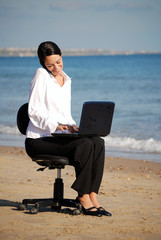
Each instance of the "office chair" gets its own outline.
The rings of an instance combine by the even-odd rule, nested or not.
[[[38,171],[42,171],[46,168],[51,169],[49,170],[56,169],[57,169],[57,178],[55,179],[54,188],[53,198],[43,199],[24,199],[18,206],[19,211],[20,210],[26,210],[28,205],[33,205],[35,206],[30,209],[30,213],[35,214],[37,214],[40,209],[40,207],[50,207],[55,210],[57,211],[61,211],[65,213],[69,213],[75,215],[79,215],[81,212],[82,207],[80,203],[75,199],[64,199],[64,185],[63,181],[61,177],[61,169],[65,168],[66,165],[70,165],[69,160],[68,158],[60,156],[48,155],[44,154],[46,155],[38,155],[31,159],[38,164],[43,167],[39,168]],[[18,111],[17,118],[17,125],[20,132],[24,135],[26,135],[26,130],[29,122],[28,109],[28,103],[23,104]],[[72,210],[68,208],[63,210],[61,210],[62,206],[73,208],[75,208]]]

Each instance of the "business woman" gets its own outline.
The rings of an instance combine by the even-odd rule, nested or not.
[[[98,201],[97,197],[102,179],[104,166],[104,155],[105,149],[104,144],[104,140],[99,137],[90,137],[92,138],[85,137],[73,139],[74,138],[59,138],[51,136],[51,133],[58,131],[78,132],[78,128],[71,115],[71,79],[63,70],[63,62],[61,50],[54,42],[47,41],[40,44],[38,48],[38,55],[40,63],[42,67],[37,69],[31,83],[29,99],[28,111],[30,119],[26,134],[25,146],[27,152],[30,157],[33,157],[38,154],[49,154],[65,156],[69,158],[73,166],[75,167],[76,179],[73,184],[72,187],[78,194],[77,200],[82,204],[83,214],[101,217],[102,215],[111,216],[111,214],[101,207],[100,203]]]

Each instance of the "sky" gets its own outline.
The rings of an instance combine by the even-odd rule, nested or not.
[[[161,52],[161,0],[0,0],[0,48],[14,47],[27,48],[37,48],[41,42],[50,40],[58,44],[60,48],[67,49],[96,49],[117,50],[142,51],[140,50],[151,51],[157,51]]]

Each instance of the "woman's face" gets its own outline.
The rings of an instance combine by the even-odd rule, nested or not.
[[[59,55],[49,55],[51,56],[46,56],[45,59],[44,64],[47,69],[51,72],[54,77],[59,76],[57,75],[61,75],[63,68],[63,61],[61,56]]]

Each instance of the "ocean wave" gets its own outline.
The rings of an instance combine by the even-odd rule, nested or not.
[[[18,126],[12,126],[4,125],[0,125],[0,134],[7,134],[16,135],[20,135],[20,133],[17,127]]]
[[[106,136],[108,137],[104,137],[105,143],[106,148],[108,149],[109,147],[117,149],[121,149],[125,151],[129,151],[128,150],[132,151],[136,151],[150,153],[161,153],[161,141],[158,141],[152,138],[145,140],[138,140],[134,138],[128,137],[116,137]],[[0,134],[15,135],[21,135],[17,127],[17,126],[0,125]]]
[[[131,150],[143,152],[156,153],[161,153],[161,141],[153,140],[155,139],[151,138],[146,140],[138,140],[134,138],[126,137],[114,137],[108,136],[104,138],[105,142],[105,146],[109,148],[109,147],[122,149],[127,150]]]

